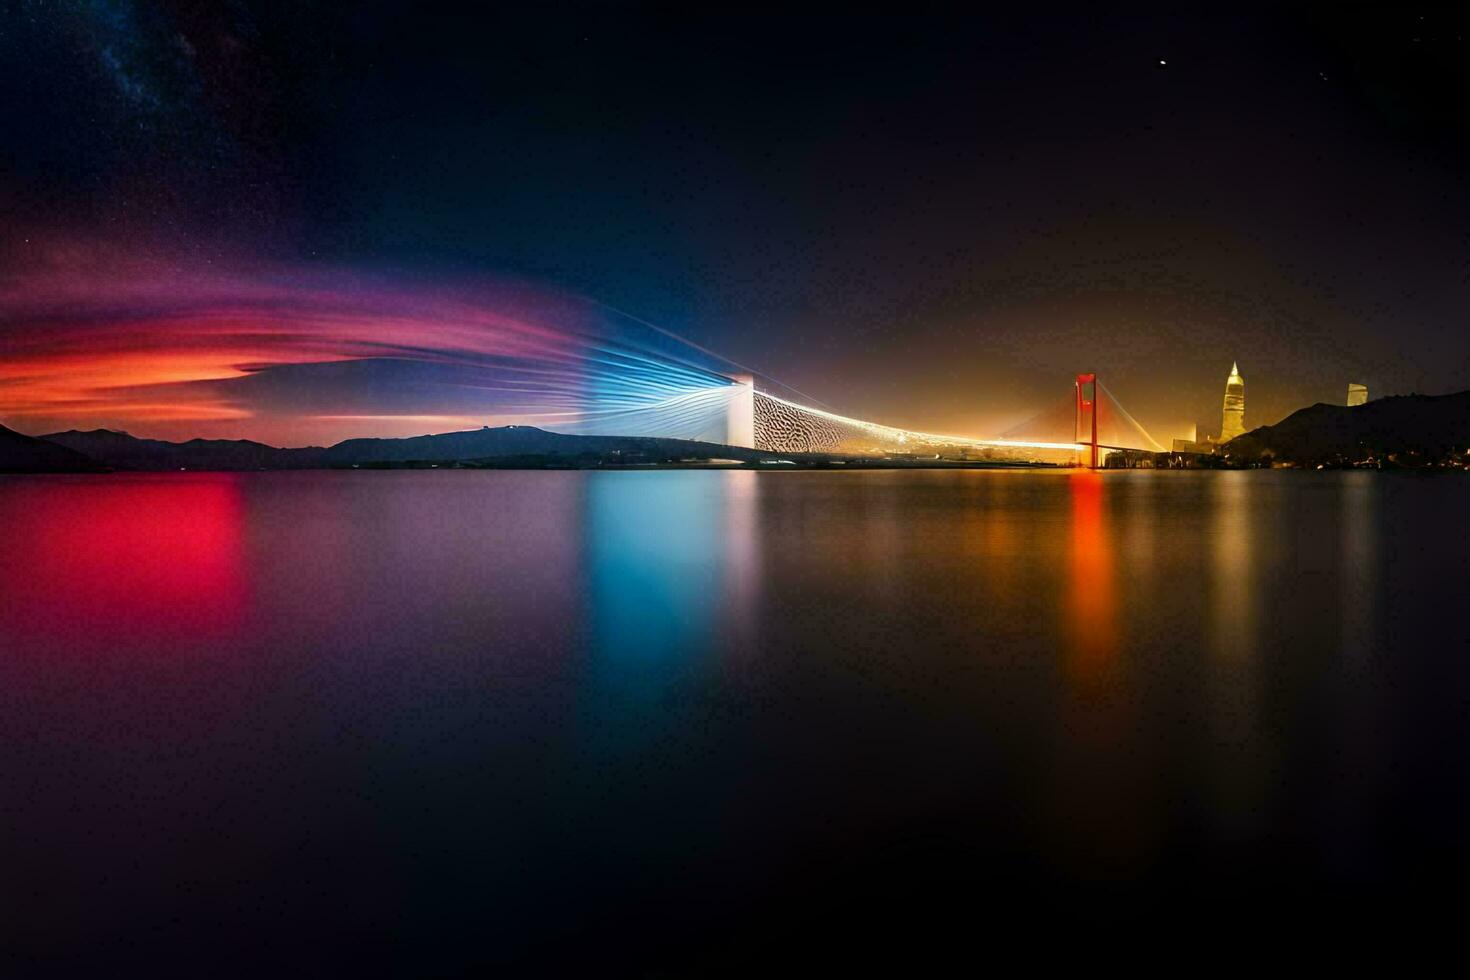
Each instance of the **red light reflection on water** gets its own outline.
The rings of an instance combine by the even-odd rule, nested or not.
[[[1070,534],[1067,620],[1071,643],[1068,674],[1071,679],[1084,684],[1097,681],[1111,667],[1117,647],[1116,590],[1113,571],[1112,541],[1104,503],[1104,477],[1094,472],[1076,472],[1069,477],[1072,517]]]
[[[0,484],[0,525],[6,529],[0,548],[0,620],[9,636],[74,638],[88,634],[105,647],[106,640],[182,634],[207,637],[237,626],[245,606],[245,577],[242,565],[242,500],[237,477],[226,474],[189,475],[22,478]]]
[[[1148,740],[1140,737],[1137,691],[1128,669],[1119,604],[1122,590],[1117,571],[1118,534],[1113,530],[1108,499],[1110,486],[1120,488],[1120,474],[1077,472],[1067,478],[1071,509],[1065,613],[1067,647],[1063,664],[1067,695],[1058,714],[1060,736],[1046,811],[1052,823],[1048,845],[1062,864],[1099,880],[1123,881],[1153,860],[1163,836],[1154,765]]]

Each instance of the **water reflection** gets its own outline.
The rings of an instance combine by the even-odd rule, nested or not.
[[[1107,477],[1100,473],[1081,471],[1068,477],[1071,505],[1068,594],[1068,622],[1071,638],[1071,654],[1067,663],[1067,673],[1074,683],[1085,686],[1099,682],[1113,665],[1118,643],[1118,632],[1114,571],[1115,554],[1106,506]]]
[[[740,471],[721,475],[720,486],[724,499],[724,523],[722,536],[724,604],[719,629],[727,639],[727,645],[733,650],[748,652],[755,641],[762,572],[761,564],[760,505],[761,476],[756,472]]]
[[[1381,586],[1378,564],[1378,553],[1376,509],[1378,483],[1374,473],[1356,471],[1344,475],[1342,490],[1340,581],[1342,588],[1342,650],[1350,661],[1360,665],[1370,653],[1376,628],[1374,600]]]
[[[1257,605],[1262,587],[1261,559],[1254,551],[1257,531],[1271,532],[1272,527],[1258,528],[1258,520],[1278,518],[1273,512],[1256,513],[1263,490],[1250,472],[1222,472],[1212,484],[1211,519],[1208,533],[1210,606],[1208,675],[1213,752],[1210,818],[1227,837],[1252,833],[1262,821],[1269,747],[1262,729]]]
[[[193,928],[200,910],[235,945],[270,934],[299,949],[321,934],[357,937],[356,951],[409,972],[462,973],[503,952],[513,974],[561,949],[620,966],[678,936],[695,948],[787,925],[852,931],[851,913],[906,904],[923,916],[957,884],[991,891],[1026,915],[1078,881],[1127,890],[1146,919],[1190,885],[1236,899],[1412,875],[1455,852],[1469,810],[1454,778],[1467,737],[1461,591],[1470,571],[1460,482],[1370,474],[906,472],[404,472],[0,479],[0,786],[16,787],[0,826],[11,922],[41,950],[125,951],[138,934],[215,951]]]
[[[600,661],[663,671],[688,651],[706,645],[723,592],[721,578],[725,539],[725,484],[707,474],[687,471],[667,473],[595,474],[587,487],[586,554],[596,643]]]
[[[592,721],[600,739],[641,741],[658,736],[671,712],[655,710],[700,670],[723,627],[728,532],[727,484],[722,475],[695,471],[590,474],[586,487],[585,556],[591,638],[587,679]],[[736,545],[734,553],[749,561],[749,545]]]
[[[168,637],[199,642],[231,632],[241,624],[247,601],[242,543],[243,511],[239,479],[226,473],[186,476],[115,476],[104,480],[62,477],[21,479],[0,488],[0,525],[7,529],[0,541],[0,616],[13,641],[32,634],[54,641],[58,637],[103,637],[116,644],[140,640],[151,646]]]
[[[1123,648],[1124,629],[1118,604],[1119,534],[1113,523],[1117,499],[1128,492],[1127,474],[1080,471],[1066,477],[1070,519],[1068,538],[1064,609],[1068,642],[1064,666],[1066,696],[1060,702],[1058,742],[1046,812],[1051,823],[1047,848],[1086,878],[1117,879],[1145,860],[1156,839],[1156,810],[1149,781],[1140,778],[1147,761],[1120,758],[1120,747],[1137,754],[1145,747],[1135,744],[1138,690]]]
[[[1323,825],[1328,831],[1325,849],[1344,874],[1362,876],[1368,869],[1365,860],[1389,754],[1379,734],[1385,729],[1385,718],[1371,682],[1375,655],[1379,649],[1379,599],[1384,589],[1379,540],[1379,475],[1357,470],[1343,475],[1339,514],[1340,534],[1338,568],[1340,650],[1332,685],[1337,750],[1341,761],[1338,771],[1348,775],[1338,782],[1323,813]]]
[[[1210,588],[1212,601],[1212,649],[1219,660],[1230,662],[1248,662],[1254,657],[1256,568],[1252,553],[1254,527],[1250,510],[1251,488],[1246,482],[1251,474],[1228,471],[1213,483],[1212,513],[1213,517],[1209,535],[1211,564]]]

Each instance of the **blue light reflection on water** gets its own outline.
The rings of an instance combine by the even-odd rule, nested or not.
[[[587,751],[596,758],[625,758],[670,733],[670,727],[682,718],[680,695],[696,687],[716,648],[722,616],[724,559],[728,542],[724,533],[725,485],[717,473],[683,472],[589,473],[585,487],[583,526],[588,636],[584,672],[582,721]]]

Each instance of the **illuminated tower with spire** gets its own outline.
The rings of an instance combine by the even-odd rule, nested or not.
[[[1233,363],[1231,372],[1227,380],[1223,406],[1223,418],[1220,442],[1224,443],[1244,433],[1245,387],[1244,381],[1239,372],[1237,364]]]

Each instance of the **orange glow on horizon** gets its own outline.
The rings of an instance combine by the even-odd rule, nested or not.
[[[223,336],[208,322],[166,320],[145,323],[133,322],[101,329],[70,330],[59,327],[49,350],[34,341],[29,350],[0,360],[0,418],[35,419],[110,419],[143,423],[187,420],[204,421],[252,418],[253,413],[194,384],[245,377],[260,366],[350,359],[348,354],[334,354],[319,346],[294,347],[275,342],[269,334],[233,331]]]
[[[586,303],[512,284],[503,289],[445,287],[374,280],[344,272],[247,267],[239,273],[138,266],[125,256],[109,256],[102,266],[63,262],[0,282],[0,314],[8,323],[4,356],[0,358],[0,421],[37,435],[59,429],[124,428],[138,436],[161,438],[251,438],[290,446],[362,435],[410,434],[392,423],[430,423],[453,428],[483,421],[446,404],[390,405],[375,413],[369,388],[362,398],[344,400],[341,413],[319,392],[314,403],[273,406],[258,393],[280,389],[234,385],[253,374],[285,366],[371,360],[474,366],[519,358],[571,368],[578,363],[576,331],[586,318]],[[377,419],[390,425],[364,433],[362,424]]]

